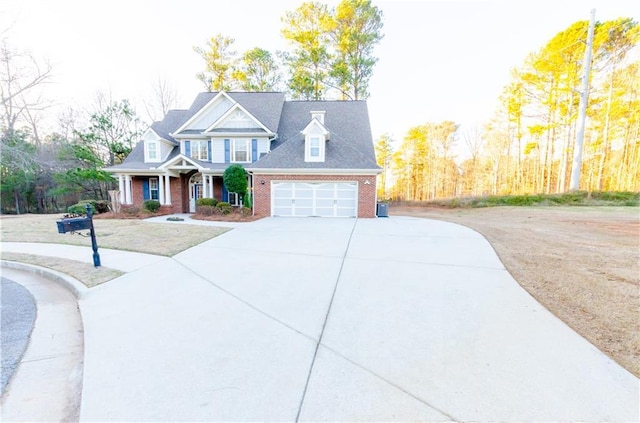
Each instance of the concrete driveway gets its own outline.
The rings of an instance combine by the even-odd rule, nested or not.
[[[544,309],[511,278],[486,240],[476,232],[458,225],[430,220],[394,217],[387,219],[298,219],[270,218],[244,225],[173,257],[156,260],[87,293],[80,301],[85,333],[84,381],[80,419],[88,421],[298,421],[639,421],[639,381]]]

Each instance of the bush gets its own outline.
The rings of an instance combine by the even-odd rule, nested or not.
[[[96,210],[94,204],[93,205],[91,201],[86,201],[84,202],[80,202],[71,206],[70,205],[67,209],[67,213],[72,214],[81,215],[85,215],[86,213],[86,208],[87,204],[89,204],[93,214]]]
[[[218,203],[218,201],[214,198],[200,198],[196,201],[196,205],[199,206],[211,206],[215,207]]]
[[[243,200],[243,206],[250,209],[252,208],[252,197],[250,192],[247,192]]]
[[[105,213],[109,211],[110,206],[110,202],[106,200],[98,200],[93,204],[97,213]]]
[[[218,202],[216,207],[220,213],[225,215],[230,213],[232,212],[232,208],[229,202]]]
[[[160,208],[160,202],[156,200],[145,200],[143,204],[143,208],[148,211],[152,213],[153,213],[157,212]]]
[[[205,216],[209,216],[213,215],[216,211],[217,210],[216,206],[206,205],[197,205],[196,208],[196,214],[200,214]]]

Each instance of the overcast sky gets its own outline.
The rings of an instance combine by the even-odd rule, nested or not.
[[[281,17],[301,4],[301,0],[166,1],[69,1],[1,0],[0,5],[0,33],[12,46],[30,51],[35,57],[49,59],[54,69],[53,83],[46,92],[59,103],[80,108],[91,103],[97,91],[110,92],[114,99],[128,98],[136,105],[151,95],[153,82],[160,78],[169,82],[178,92],[181,107],[187,107],[203,86],[194,76],[203,68],[203,61],[193,50],[193,46],[204,46],[208,38],[219,32],[235,38],[238,53],[257,46],[273,51],[286,49],[287,45],[280,35]],[[591,8],[596,8],[596,19],[602,21],[624,16],[640,20],[640,0],[475,1],[373,1],[384,12],[384,37],[374,53],[379,59],[370,83],[369,108],[374,139],[387,132],[399,141],[409,128],[427,122],[449,120],[468,125],[488,119],[496,107],[496,100],[509,80],[510,69],[522,64],[527,54],[540,48],[557,33],[579,20],[588,20]],[[338,1],[324,1],[332,7]]]

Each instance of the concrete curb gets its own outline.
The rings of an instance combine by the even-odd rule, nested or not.
[[[75,296],[76,300],[80,300],[89,292],[89,288],[85,286],[82,282],[68,275],[45,267],[13,261],[4,260],[0,260],[0,267],[3,267],[30,272],[47,279],[55,282],[71,292]]]

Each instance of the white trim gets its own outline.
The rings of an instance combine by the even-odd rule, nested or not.
[[[252,163],[252,150],[253,144],[252,139],[248,138],[229,138],[229,159],[230,163]],[[244,141],[247,146],[247,161],[238,161],[234,159],[235,145],[236,141]]]
[[[278,169],[247,168],[245,169],[249,174],[270,175],[348,175],[346,176],[355,175],[376,175],[382,173],[382,169],[310,169],[306,168]]]
[[[208,127],[203,133],[207,134],[211,132],[218,124],[224,120],[233,112],[238,109],[242,111],[257,124],[261,128],[267,132],[271,132],[269,129],[243,107],[240,103],[234,102],[235,104],[226,112],[219,118]]]
[[[221,91],[215,96],[200,109],[190,118],[182,125],[176,130],[172,133],[169,134],[175,138],[175,134],[177,134],[188,127],[192,122],[196,120],[207,111],[208,107],[218,100],[217,99],[223,96],[229,100],[234,104],[238,103],[230,97],[225,91]]]
[[[326,141],[323,135],[319,134],[310,134],[305,136],[305,162],[325,162],[325,147]],[[317,149],[318,147],[318,156],[313,156],[311,153],[312,147],[312,143],[315,138],[318,142]]]
[[[176,165],[176,163],[183,160],[189,163],[200,171],[202,171],[206,169],[200,165],[191,158],[181,153],[177,156],[171,160],[164,163],[157,168],[162,170],[167,169],[171,167],[181,167]]]

